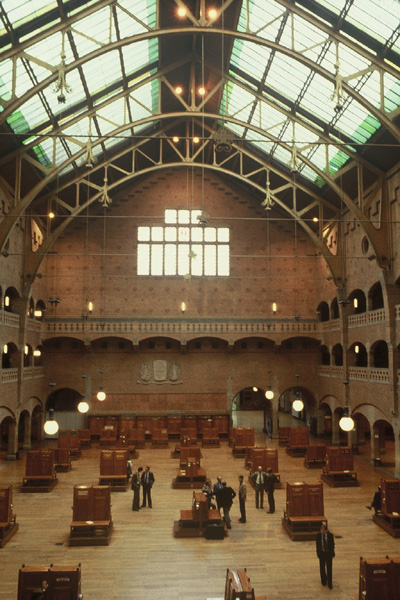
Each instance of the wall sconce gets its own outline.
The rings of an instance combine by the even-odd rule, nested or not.
[[[253,392],[257,392],[258,390],[259,389],[255,386],[252,387]]]
[[[277,311],[277,305],[274,301],[272,304],[272,311],[274,315],[275,315],[275,314]]]
[[[181,309],[182,313],[185,313],[186,309],[186,304],[187,303],[183,302],[181,304]]]
[[[358,308],[358,300],[359,299],[355,298],[353,300],[353,306],[354,308]]]
[[[41,316],[42,318],[42,310],[37,309],[37,310],[34,311],[34,317],[40,318]]]
[[[3,349],[3,353],[6,354],[8,353],[8,344],[4,344]]]
[[[356,344],[354,348],[355,353],[358,354],[360,350],[360,348],[358,344]]]
[[[33,356],[37,357],[41,356],[41,352],[40,349],[36,349],[35,351],[34,349]]]
[[[9,296],[5,296],[4,299],[4,305],[5,307],[9,307],[10,305],[10,298]]]
[[[60,304],[60,299],[58,297],[54,298],[52,298],[52,297],[48,299],[48,301],[53,308],[54,305],[57,306],[59,302]]]
[[[89,313],[92,313],[94,306],[92,301],[89,301],[88,304],[88,309]]]
[[[49,409],[49,415],[44,425],[44,430],[47,435],[53,435],[57,433],[59,429],[59,426],[54,416],[54,409]]]
[[[25,345],[24,348],[24,354],[27,355],[28,355],[29,351],[29,349],[28,345]]]

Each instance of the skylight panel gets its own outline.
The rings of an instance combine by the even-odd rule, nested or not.
[[[307,89],[301,101],[301,107],[305,108],[311,113],[315,115],[325,122],[329,122],[335,114],[334,108],[335,104],[332,99],[334,91],[333,83],[315,73],[313,79],[312,85]]]
[[[114,27],[111,27],[111,39],[110,41],[110,8],[107,6],[96,11],[81,19],[78,23],[74,24],[74,38],[78,51],[81,56],[91,51],[98,49],[100,45],[108,44],[111,40],[112,41],[115,41],[116,37]]]
[[[281,37],[280,43],[288,48],[292,48],[293,41],[295,51],[304,53],[306,55],[311,58],[310,54],[312,54],[316,57],[320,52],[322,44],[326,42],[327,38],[326,34],[302,18],[295,14],[293,19],[294,35],[294,41],[293,39],[292,20],[288,19]],[[319,45],[312,50],[304,51],[316,45]]]
[[[61,60],[60,54],[61,46],[61,34],[59,33],[46,37],[37,43],[29,47],[27,51],[27,54],[38,59],[39,61],[43,61],[45,56],[45,61],[49,66],[57,67]],[[52,75],[52,70],[36,63],[34,60],[30,60],[30,66],[34,72],[38,82],[40,82]]]
[[[153,63],[158,60],[158,46],[151,44],[147,41],[141,41],[122,47],[122,52],[126,73],[131,74],[136,72],[144,67]]]
[[[262,78],[267,64],[271,54],[271,50],[258,44],[246,43],[235,40],[231,59],[231,63],[258,80]]]
[[[385,111],[391,112],[395,110],[400,104],[400,79],[396,79],[392,76],[388,74],[385,74],[384,79]]]
[[[11,124],[13,128],[16,133],[29,133],[33,129],[47,117],[47,115],[44,111],[43,104],[38,96],[34,96],[23,104],[19,110],[15,111],[12,116],[8,120],[9,124]],[[13,124],[14,116],[16,114],[22,114],[26,126],[23,130],[19,124],[18,129],[17,131]]]
[[[7,14],[10,21],[14,29],[47,12],[52,9],[57,8],[57,0],[2,0],[3,9]],[[5,30],[1,30],[2,35]]]
[[[273,131],[274,127],[281,126],[282,121],[286,120],[285,115],[280,112],[267,104],[258,100],[257,105],[251,120],[251,124],[270,133],[274,132]]]
[[[238,23],[238,31],[247,31],[248,28],[251,32],[256,32],[266,27],[269,23],[273,23],[276,19],[280,19],[285,13],[286,9],[274,2],[268,2],[268,6],[266,7],[266,0],[249,0],[249,9],[247,12],[247,2],[243,2],[239,20]],[[274,27],[276,29],[279,25]]]
[[[117,50],[98,56],[82,66],[87,84],[91,95],[104,89],[116,82],[118,82],[118,86],[114,93],[120,88],[122,87],[122,77],[119,54]]]
[[[230,86],[229,98],[228,101],[229,103],[225,110],[225,114],[240,120],[247,122],[252,106],[254,102],[254,95],[248,92],[242,88],[234,84]]]
[[[274,158],[278,160],[282,163],[286,165],[289,165],[292,158],[292,153],[281,145],[277,145],[275,149],[273,154]]]
[[[354,2],[350,7],[346,20],[351,23],[357,26],[360,30],[368,32],[371,36],[383,43],[390,37],[394,29],[399,26],[400,16],[400,3],[396,0],[375,1],[369,0],[354,0]]]
[[[267,83],[269,85],[282,94],[292,100],[295,100],[300,92],[311,70],[298,61],[294,61],[287,57],[281,54],[276,54],[272,62],[272,64],[268,74]],[[281,84],[284,80],[284,85]]]
[[[156,23],[156,0],[135,0],[134,8],[133,10],[132,0],[120,0],[116,6],[119,30],[122,38],[128,37],[136,34],[143,33],[148,28],[154,28]]]

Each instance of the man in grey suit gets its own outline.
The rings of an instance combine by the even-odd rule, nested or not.
[[[261,466],[258,466],[257,470],[251,475],[251,479],[254,484],[255,490],[255,494],[256,508],[263,508],[264,490],[264,486],[266,475]]]

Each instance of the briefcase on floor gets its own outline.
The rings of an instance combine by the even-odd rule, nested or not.
[[[206,527],[205,531],[205,535],[206,539],[211,539],[215,540],[217,539],[219,540],[224,538],[224,526],[221,522],[220,524],[208,524]]]

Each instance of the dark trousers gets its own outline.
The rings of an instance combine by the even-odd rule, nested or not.
[[[134,511],[138,511],[140,507],[140,485],[138,485],[133,488],[133,497],[132,510]]]
[[[319,557],[321,583],[325,586],[327,582],[329,587],[332,587],[332,556],[328,553],[322,551]]]
[[[242,522],[246,522],[246,513],[245,500],[243,499],[239,496],[239,505],[241,517]]]
[[[264,486],[260,484],[255,484],[255,492],[256,508],[263,508],[264,490]]]
[[[275,505],[274,494],[274,490],[271,490],[267,492],[268,497],[269,509],[270,512],[273,513],[275,512]]]
[[[145,507],[146,507],[146,501],[150,508],[152,508],[151,491],[151,485],[145,484],[143,484],[143,499],[142,506]]]

